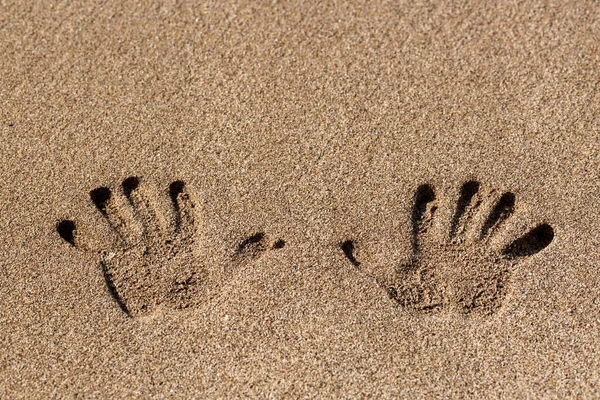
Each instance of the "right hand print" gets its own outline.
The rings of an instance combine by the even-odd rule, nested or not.
[[[411,234],[412,254],[410,261],[398,267],[386,278],[377,278],[378,282],[397,303],[409,310],[421,313],[451,311],[466,315],[478,316],[491,315],[501,307],[505,298],[511,273],[522,260],[543,250],[551,243],[554,237],[554,230],[548,223],[540,223],[532,227],[519,237],[507,243],[503,243],[504,235],[500,234],[506,228],[515,208],[516,196],[510,192],[500,194],[493,190],[483,191],[477,181],[469,181],[463,184],[451,221],[447,223],[435,223],[439,203],[433,187],[427,184],[419,186],[415,193],[411,219],[412,230]]]

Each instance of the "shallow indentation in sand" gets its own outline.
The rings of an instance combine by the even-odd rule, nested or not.
[[[111,232],[105,236],[113,237],[112,244],[99,249],[94,248],[93,241],[78,233],[75,221],[68,219],[58,222],[56,229],[61,238],[75,247],[99,253],[99,262],[109,293],[125,314],[132,316],[153,313],[159,306],[171,309],[182,309],[196,306],[202,303],[214,287],[218,286],[219,275],[210,273],[206,264],[196,253],[198,230],[203,228],[203,214],[197,207],[192,195],[183,181],[176,181],[170,184],[167,191],[162,194],[151,185],[137,177],[129,177],[122,181],[120,188],[99,187],[90,192],[91,201],[106,220]],[[245,239],[239,244],[234,257],[249,261],[262,255],[267,249],[265,234],[260,232]],[[280,239],[270,248],[279,249],[286,244]]]
[[[379,283],[397,303],[407,309],[422,313],[448,311],[468,315],[490,315],[499,310],[505,300],[511,275],[515,267],[524,259],[545,249],[554,240],[554,230],[548,223],[539,223],[516,238],[509,239],[509,244],[500,245],[509,220],[514,216],[516,197],[514,193],[508,191],[498,196],[495,190],[483,191],[477,181],[469,181],[463,184],[452,218],[447,224],[435,223],[439,205],[433,186],[428,184],[420,185],[415,193],[411,219],[412,229],[411,235],[412,255],[409,262],[397,267],[391,278],[377,278]],[[344,241],[341,246],[347,258],[357,267],[360,263],[353,254],[354,241]]]

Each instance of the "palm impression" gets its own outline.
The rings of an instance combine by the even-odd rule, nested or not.
[[[175,181],[162,193],[137,177],[131,177],[123,180],[119,188],[99,187],[90,192],[91,201],[107,222],[109,229],[102,244],[98,246],[88,237],[78,232],[75,222],[71,220],[64,220],[58,223],[57,230],[61,237],[74,246],[86,250],[96,252],[100,255],[100,265],[108,290],[123,312],[130,316],[134,316],[149,313],[159,307],[182,309],[199,305],[208,299],[223,280],[222,272],[207,267],[197,253],[199,229],[203,229],[204,213],[199,211],[192,195],[183,181]],[[239,260],[244,261],[258,257],[266,250],[265,235],[260,232],[241,242],[232,261]]]
[[[451,220],[441,224],[439,220],[438,199],[432,186],[426,184],[419,187],[415,193],[411,219],[412,229],[411,235],[412,253],[410,261],[400,266],[386,278],[378,278],[379,282],[394,300],[407,309],[422,313],[450,311],[471,315],[491,315],[501,307],[506,296],[511,274],[522,260],[544,250],[554,239],[554,229],[548,223],[539,223],[508,243],[503,243],[506,236],[502,234],[508,228],[515,209],[516,197],[511,191],[501,194],[491,190],[484,191],[478,182],[470,181],[463,185]],[[353,257],[346,241],[344,251]]]

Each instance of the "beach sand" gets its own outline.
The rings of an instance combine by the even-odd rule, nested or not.
[[[110,2],[35,3],[8,2],[0,8],[0,398],[301,398],[596,398],[600,396],[600,87],[600,5],[589,0],[569,4],[457,2],[298,2],[270,1],[134,3]]]

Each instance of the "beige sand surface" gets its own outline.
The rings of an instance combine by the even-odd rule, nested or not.
[[[203,3],[37,2],[31,5],[12,0],[0,4],[0,398],[177,398],[296,397],[417,398],[598,398],[600,392],[600,5],[593,1],[466,3],[236,1]]]

